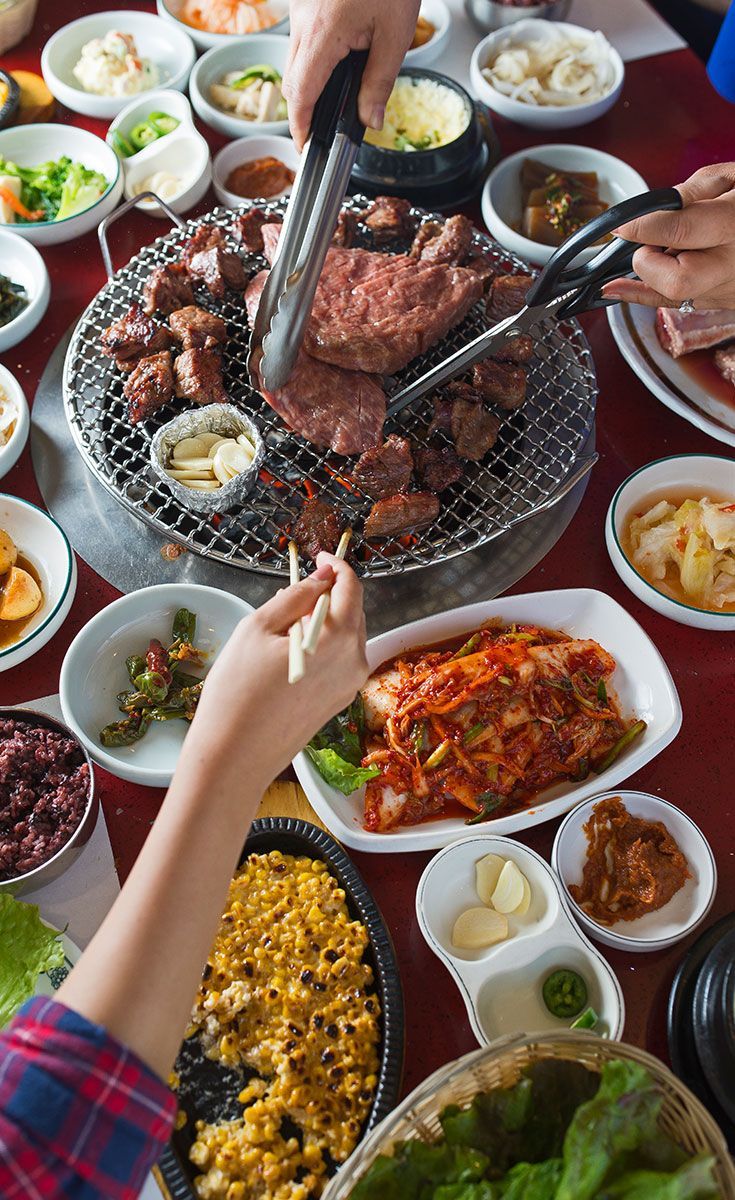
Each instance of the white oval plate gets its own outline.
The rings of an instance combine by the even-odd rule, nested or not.
[[[22,555],[35,567],[41,580],[43,600],[40,608],[33,616],[20,640],[0,650],[0,672],[16,666],[30,657],[47,644],[64,622],[73,602],[77,584],[77,572],[74,554],[63,530],[51,516],[31,503],[7,494],[0,494],[0,527],[10,534]]]
[[[416,914],[425,941],[453,976],[464,999],[473,1033],[482,1046],[500,1037],[522,1033],[551,1033],[571,1027],[572,1020],[557,1018],[546,1009],[541,993],[544,980],[555,970],[568,968],[582,975],[588,987],[587,1005],[593,1008],[600,1019],[600,1030],[615,1041],[622,1037],[625,1015],[622,991],[612,968],[570,919],[558,879],[547,863],[535,852],[513,840],[478,832],[444,849],[425,867],[416,892]],[[451,935],[456,918],[469,907],[482,906],[475,887],[475,864],[490,852],[513,861],[527,878],[532,892],[531,906],[525,916],[508,916],[509,936],[506,940],[481,950],[461,950],[453,945]]]
[[[603,944],[618,949],[644,953],[667,948],[692,933],[705,918],[713,903],[717,887],[717,870],[713,853],[704,835],[686,813],[659,797],[642,792],[617,790],[603,793],[593,797],[568,815],[557,832],[552,851],[552,865],[562,883],[565,904],[570,912],[590,937]],[[567,886],[581,882],[588,846],[583,827],[598,801],[618,796],[632,815],[648,820],[662,822],[674,838],[689,864],[691,877],[664,907],[632,921],[620,921],[610,926],[602,926],[587,915],[570,896]]]
[[[607,312],[610,328],[619,350],[630,367],[652,394],[685,420],[721,442],[735,447],[735,401],[731,406],[710,395],[677,361],[662,348],[655,331],[656,309],[640,305],[617,304],[608,308]]]
[[[612,683],[624,714],[634,714],[648,723],[645,733],[604,772],[580,783],[565,782],[549,789],[527,809],[483,823],[490,833],[507,835],[559,817],[595,792],[623,781],[662,751],[678,734],[682,717],[680,702],[668,668],[650,638],[622,606],[604,593],[590,589],[571,589],[509,596],[451,610],[399,627],[367,642],[368,664],[371,670],[408,649],[440,642],[473,630],[491,620],[536,624],[566,632],[573,637],[596,639],[618,662]],[[445,818],[374,834],[363,829],[364,788],[347,797],[325,783],[304,751],[294,759],[295,772],[312,806],[333,835],[354,849],[370,852],[426,851],[445,846],[468,835],[463,818]]]

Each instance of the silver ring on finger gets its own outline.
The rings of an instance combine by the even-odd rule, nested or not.
[[[692,314],[695,310],[695,305],[693,299],[689,298],[682,301],[679,307],[679,311],[684,314]]]

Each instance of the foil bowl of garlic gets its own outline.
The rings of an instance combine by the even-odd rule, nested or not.
[[[213,403],[179,415],[158,430],[151,443],[151,465],[156,476],[183,506],[197,512],[211,514],[223,512],[241,504],[255,483],[264,455],[264,445],[259,432],[250,418],[234,405]]]

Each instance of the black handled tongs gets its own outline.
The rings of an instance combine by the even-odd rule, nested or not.
[[[357,114],[357,100],[368,51],[352,51],[335,68],[315,107],[309,138],[304,149],[285,215],[276,254],[261,296],[252,332],[248,364],[251,381],[256,388],[272,392],[287,383],[303,339],[304,330],[310,315],[317,286],[364,131]]]
[[[599,214],[565,240],[555,252],[527,292],[524,305],[519,312],[496,324],[394,396],[386,412],[392,417],[430,390],[442,384],[475,362],[497,353],[508,340],[528,331],[539,322],[551,318],[563,320],[592,309],[607,306],[616,301],[603,299],[601,291],[604,284],[631,272],[633,255],[639,244],[616,237],[606,244],[585,264],[570,266],[582,250],[594,244],[626,222],[656,211],[681,209],[682,200],[678,190],[670,188],[654,190],[627,199]]]

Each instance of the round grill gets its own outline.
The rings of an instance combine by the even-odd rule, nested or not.
[[[273,575],[288,575],[287,533],[306,496],[317,493],[337,508],[354,530],[353,551],[362,576],[385,576],[437,563],[489,542],[533,511],[559,489],[588,439],[594,420],[596,384],[590,348],[577,322],[548,323],[536,329],[536,352],[528,368],[527,400],[521,410],[506,416],[496,444],[482,463],[465,463],[464,477],[441,495],[441,512],[431,527],[388,543],[363,541],[361,530],[372,503],[350,480],[352,460],[318,449],[286,429],[264,400],[249,384],[246,363],[249,337],[242,298],[233,291],[219,304],[207,294],[201,305],[224,318],[228,329],[224,377],[231,399],[257,420],[268,450],[260,480],[242,508],[211,518],[183,508],[155,478],[148,464],[153,433],[186,405],[175,400],[139,426],[130,426],[122,390],[124,377],[98,348],[102,331],[140,299],[144,282],[153,267],[179,259],[182,243],[202,225],[217,225],[227,232],[233,213],[219,208],[157,239],[129,261],[97,295],[82,316],[70,344],[64,368],[64,406],[75,443],[95,476],[123,505],[163,535],[212,560]],[[389,396],[490,326],[482,303],[478,303],[458,327],[388,383]],[[434,405],[425,396],[386,424],[385,432],[399,431],[418,444],[426,445]],[[506,274],[525,270],[525,264],[476,230],[473,241]],[[368,229],[360,225],[356,245],[379,251]],[[244,255],[247,270],[253,275],[266,264],[260,255]],[[344,205],[359,215],[370,202],[363,197],[347,199]],[[285,212],[285,200],[258,206],[278,218]],[[389,252],[405,251],[408,244],[390,243]],[[431,215],[414,208],[417,220]],[[433,434],[436,445],[445,435]]]

